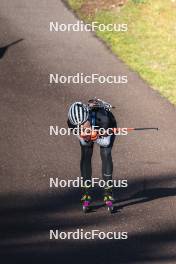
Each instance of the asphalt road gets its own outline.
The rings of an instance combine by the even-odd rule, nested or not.
[[[165,263],[172,264],[176,263],[176,203],[175,199],[176,191],[175,175],[176,171],[176,112],[175,107],[153,90],[133,72],[110,52],[93,34],[82,32],[49,33],[49,21],[56,21],[63,23],[75,23],[77,19],[60,0],[41,1],[33,0],[0,0],[0,87],[1,91],[0,102],[0,141],[1,145],[0,152],[0,213],[0,255],[1,263],[110,263]],[[132,133],[125,137],[120,137],[116,142],[113,149],[114,171],[114,179],[127,179],[129,186],[124,190],[120,189],[116,191],[116,213],[110,216],[106,209],[99,203],[94,203],[95,207],[92,213],[84,215],[79,204],[80,194],[80,189],[67,189],[49,188],[49,177],[56,177],[63,179],[74,179],[79,176],[79,161],[80,151],[79,144],[76,138],[72,136],[49,136],[49,126],[54,124],[64,128],[66,124],[68,106],[74,101],[81,100],[85,102],[90,98],[95,96],[107,100],[117,107],[112,111],[117,119],[120,127],[126,127],[155,126],[160,128],[159,132],[140,132]],[[59,73],[70,75],[78,72],[123,75],[128,75],[128,85],[75,85],[49,85],[48,79],[49,73]],[[94,229],[105,231],[128,232],[128,240],[97,240],[93,241],[83,240],[49,240],[49,229],[64,231],[74,231],[78,228],[86,231]],[[99,177],[101,168],[99,149],[95,146],[93,162],[93,177]]]

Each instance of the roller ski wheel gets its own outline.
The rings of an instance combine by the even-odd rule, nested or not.
[[[108,210],[108,212],[112,214],[114,211],[114,207],[113,202],[114,200],[112,196],[105,196],[104,198],[105,204]]]
[[[114,212],[114,207],[112,201],[108,201],[107,203],[106,201],[106,205],[108,210],[111,214]]]
[[[82,199],[81,198],[82,204],[82,208],[84,213],[86,213],[90,211],[91,197],[88,195],[84,195]]]
[[[90,211],[90,202],[88,201],[84,201],[82,205],[83,212],[86,213]]]

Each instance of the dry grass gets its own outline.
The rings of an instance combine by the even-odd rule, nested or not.
[[[86,16],[94,15],[101,10],[101,11],[106,10],[111,10],[122,6],[128,1],[126,0],[95,0],[97,1],[91,0],[87,0],[86,2],[85,0],[81,7],[80,12],[82,13]]]

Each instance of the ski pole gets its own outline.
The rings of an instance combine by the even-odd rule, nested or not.
[[[159,128],[153,127],[148,128],[150,127],[146,128],[110,128],[106,130],[104,130],[104,136],[111,135],[113,134],[107,134],[111,131],[113,132],[111,133],[116,133],[122,131],[124,129],[128,132],[135,131],[152,130],[157,130],[158,132]],[[101,129],[101,128],[99,129],[89,129],[89,130],[87,133],[86,131],[81,133],[80,135],[83,139],[86,136],[90,136],[92,140],[96,140],[99,136],[103,136],[103,134],[101,133],[99,133]]]
[[[137,130],[141,131],[139,130],[157,130],[158,132],[159,128],[153,127],[146,127],[148,128],[144,127],[146,128],[127,128],[127,131],[132,131]]]
[[[123,129],[124,129],[129,132],[133,131],[137,131],[150,130],[157,130],[158,132],[159,128],[153,127],[146,127],[144,128],[112,128],[113,132],[117,132],[122,130]]]

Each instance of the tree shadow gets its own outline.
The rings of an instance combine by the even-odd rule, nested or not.
[[[9,48],[14,45],[15,45],[24,40],[25,39],[20,39],[18,40],[13,42],[5,46],[1,47],[0,48],[0,59],[2,59],[6,53]]]
[[[152,189],[148,189],[138,192],[130,197],[130,198],[119,200],[117,199],[115,200],[114,213],[118,212],[124,208],[130,206],[137,204],[148,202],[165,197],[176,196],[176,188],[150,188]],[[119,203],[121,204],[117,205],[115,205]]]
[[[123,188],[114,189],[114,195],[115,199],[114,204],[114,209],[113,213],[117,213],[123,209],[123,208],[137,204],[148,202],[165,197],[176,196],[176,187],[173,188],[169,187],[154,187],[156,184],[159,185],[161,184],[162,186],[166,184],[167,182],[167,178],[164,177],[158,181],[158,184],[155,179],[150,180],[146,181],[145,180],[143,184],[140,184],[143,182],[137,181],[132,182],[128,185],[131,185],[127,189]],[[91,208],[96,211],[97,210],[103,207],[105,207],[105,203],[103,201],[103,189],[101,188],[95,188],[93,192],[93,196],[96,202],[93,203]],[[175,177],[175,175],[171,175],[173,176],[168,178],[168,182],[169,182],[169,178],[172,181]],[[142,186],[142,190],[140,190],[139,186]],[[147,188],[147,181],[149,186]],[[101,196],[101,201],[100,199]]]
[[[174,247],[176,240],[176,230],[168,226],[168,229],[153,231],[143,231],[140,233],[134,233],[130,235],[127,240],[97,240],[83,241],[79,240],[65,241],[61,240],[57,241],[44,241],[28,242],[21,244],[8,244],[7,246],[0,255],[5,264],[9,264],[15,261],[15,263],[32,263],[47,264],[51,263],[51,260],[66,264],[75,263],[80,264],[84,263],[87,264],[93,263],[97,264],[101,263],[104,264],[108,263],[112,264],[121,263],[131,264],[152,263],[167,263],[171,264],[176,262],[176,255],[171,249],[170,251],[160,250],[164,247],[167,248],[169,244],[170,249]]]
[[[164,257],[158,248],[169,245],[173,252],[175,240],[175,231],[171,226],[167,225],[163,226],[163,229],[152,231],[150,228],[141,232],[137,231],[129,235],[129,239],[122,241],[102,241],[98,240],[94,241],[66,241],[50,240],[48,234],[50,229],[56,229],[60,228],[62,231],[73,230],[80,228],[87,230],[96,229],[101,229],[101,225],[112,224],[116,231],[119,229],[119,216],[110,219],[108,213],[99,216],[99,212],[91,214],[85,215],[81,212],[80,198],[82,190],[74,188],[67,191],[45,194],[22,194],[18,193],[14,194],[5,194],[0,196],[0,201],[1,205],[0,212],[1,216],[0,221],[1,245],[1,251],[0,255],[6,264],[13,260],[19,263],[50,263],[51,259],[57,259],[64,263],[69,263],[73,261],[80,264],[84,261],[86,264],[93,260],[93,263],[109,263],[113,264],[120,263],[139,263],[157,261],[165,260],[171,263],[176,260],[176,256],[168,252]],[[124,207],[131,206],[135,204],[146,202],[165,197],[176,196],[176,189],[167,187],[159,187],[160,185],[169,186],[176,175],[165,175],[156,183],[159,185],[155,189],[155,179],[150,179],[149,181],[151,188],[138,191],[142,183],[143,179],[136,180],[130,185],[133,190],[133,196],[128,189],[127,197],[123,199],[123,194],[118,192],[118,196],[116,210],[120,210]],[[95,193],[95,198],[102,194],[102,189]],[[125,214],[128,222],[130,211]],[[97,206],[103,205],[99,200]],[[141,218],[146,217],[142,213]]]

